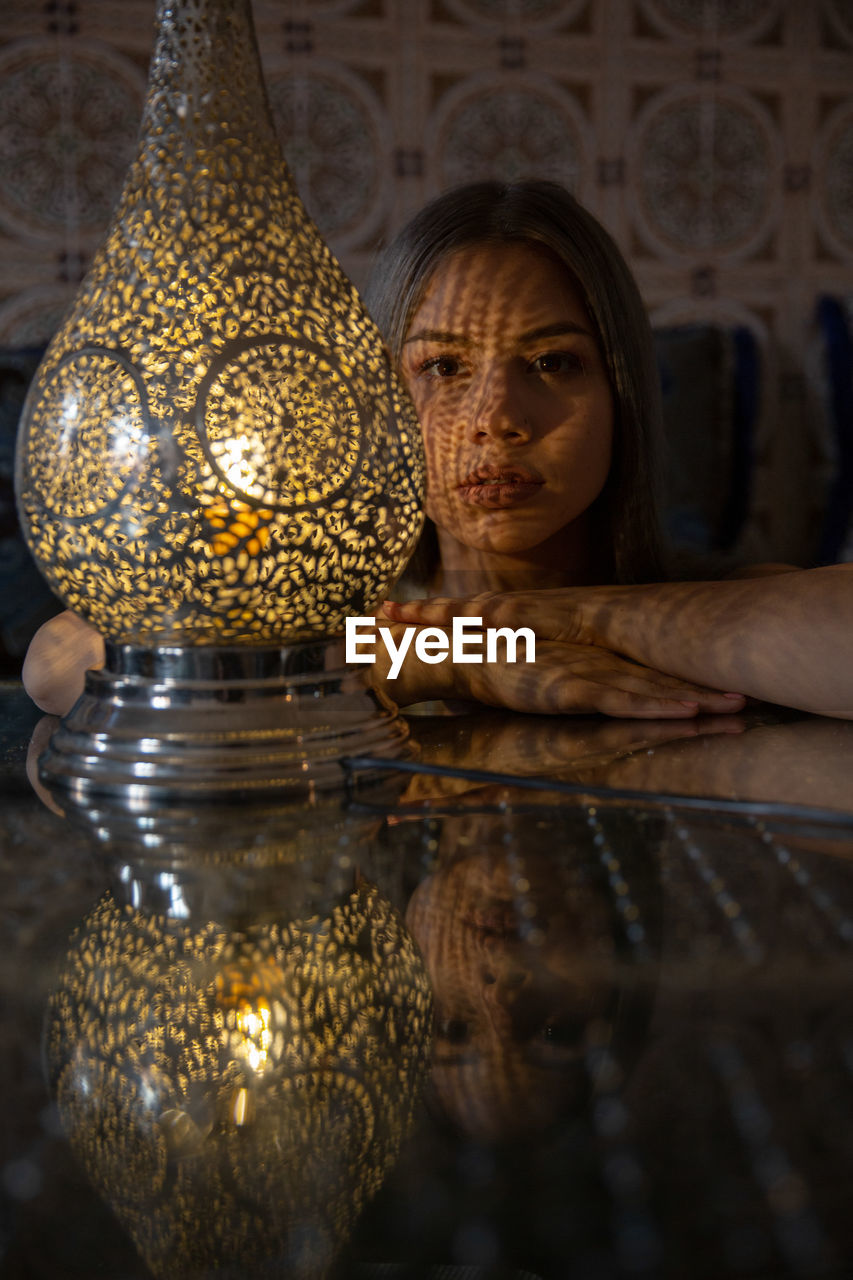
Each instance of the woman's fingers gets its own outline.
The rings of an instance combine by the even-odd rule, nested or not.
[[[596,699],[596,710],[609,716],[650,719],[665,717],[676,719],[691,719],[699,714],[699,702],[690,701],[638,692],[626,689],[607,686],[599,686],[594,695]]]
[[[616,690],[648,701],[650,706],[683,707],[675,713],[680,716],[697,712],[727,714],[743,709],[744,697],[706,688],[632,662],[618,655],[590,646],[565,644],[554,641],[544,641],[537,646],[537,661],[533,664],[508,664],[502,668],[502,680],[511,672],[522,683],[526,678],[548,682],[555,675],[579,686],[586,684],[592,689]]]
[[[514,663],[484,664],[468,670],[472,694],[481,701],[529,712],[575,714],[598,713],[616,717],[652,719],[691,719],[703,713],[730,714],[743,708],[743,699],[696,687],[627,661],[614,654],[584,646],[545,642],[538,646],[536,664]]]
[[[600,673],[591,673],[587,679],[607,692],[616,692],[636,707],[643,703],[653,710],[643,711],[644,715],[653,715],[655,707],[668,708],[666,714],[680,716],[702,714],[728,715],[743,709],[745,700],[710,690],[687,686],[670,686],[665,677],[655,678],[656,674],[636,676],[629,672],[615,671],[605,676]],[[631,711],[617,713],[599,705],[597,710],[605,710],[606,714],[635,714]]]
[[[593,711],[613,717],[653,719],[694,719],[704,710],[698,700],[688,700],[646,691],[641,692],[613,684],[607,684],[573,678],[556,687],[556,711]]]
[[[742,709],[746,699],[739,695],[733,695],[671,679],[664,673],[658,673],[639,666],[633,668],[626,662],[624,670],[615,668],[605,678],[606,683],[612,683],[626,691],[649,697],[681,702],[698,708],[707,713],[729,714]],[[595,681],[602,678],[601,673],[593,669],[589,673],[589,678]]]

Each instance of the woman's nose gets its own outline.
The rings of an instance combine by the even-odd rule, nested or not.
[[[483,997],[487,1005],[497,1005],[506,1009],[511,1007],[522,994],[530,975],[524,967],[511,964],[486,966],[482,973]]]
[[[473,440],[495,439],[513,443],[523,443],[530,439],[532,433],[524,389],[519,384],[517,373],[499,372],[485,376],[476,390],[477,395],[469,425],[469,432]]]

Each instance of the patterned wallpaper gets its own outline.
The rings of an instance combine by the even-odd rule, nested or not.
[[[355,282],[363,284],[375,247],[433,193],[478,176],[551,176],[566,182],[608,225],[634,267],[655,323],[710,322],[749,327],[763,355],[757,481],[746,545],[750,554],[807,559],[834,451],[817,399],[814,303],[822,292],[853,296],[853,0],[254,0],[254,12],[274,113],[299,190]],[[36,343],[50,335],[100,237],[133,147],[152,42],[153,0],[0,0],[0,345]]]

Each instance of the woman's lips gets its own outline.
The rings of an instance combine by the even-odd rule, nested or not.
[[[544,481],[528,471],[515,468],[481,468],[470,474],[457,488],[462,501],[471,505],[494,509],[513,507],[527,500],[542,488]]]
[[[518,911],[514,903],[499,901],[486,901],[471,908],[463,917],[464,924],[471,928],[485,933],[509,937],[519,935],[519,920]]]

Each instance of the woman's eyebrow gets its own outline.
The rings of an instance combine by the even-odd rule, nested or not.
[[[549,337],[573,334],[593,338],[593,332],[586,327],[573,321],[566,320],[553,322],[524,332],[517,336],[516,342],[525,343]],[[423,329],[409,335],[404,341],[404,346],[414,342],[432,342],[449,345],[473,346],[473,339],[465,335],[446,330],[430,329]]]
[[[428,341],[453,345],[471,345],[471,340],[463,335],[448,331],[427,329],[409,335],[404,341],[404,345],[418,341]]]
[[[554,322],[525,332],[518,336],[518,341],[524,343],[544,338],[569,334],[575,334],[592,338],[594,336],[591,330],[578,323],[566,320]]]

